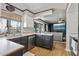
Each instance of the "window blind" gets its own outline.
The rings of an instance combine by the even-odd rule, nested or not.
[[[22,16],[12,12],[10,12],[6,10],[3,10],[3,8],[0,12],[0,17],[8,18],[14,20],[21,21],[21,18]]]

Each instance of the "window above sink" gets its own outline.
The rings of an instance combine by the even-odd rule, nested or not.
[[[21,22],[20,21],[12,20],[14,19],[2,18],[1,16],[0,21],[0,35],[13,34],[20,33],[21,31]]]

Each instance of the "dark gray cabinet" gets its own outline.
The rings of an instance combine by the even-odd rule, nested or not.
[[[53,36],[43,35],[43,47],[45,47],[51,49],[52,49],[53,45]]]
[[[8,40],[18,43],[20,40],[20,36],[19,38],[15,38],[9,39]]]
[[[42,35],[36,35],[36,46],[42,46],[42,42],[43,44],[42,40],[43,41]]]
[[[43,35],[39,34],[39,36],[37,33],[36,35],[32,35],[20,37],[11,39],[8,40],[15,42],[15,43],[19,43],[20,44],[25,46],[23,47],[25,47],[23,51],[25,52],[35,47],[36,46],[42,47],[50,49],[52,49],[53,45],[53,36],[51,35],[52,36],[48,35]]]
[[[22,45],[26,45],[27,47],[26,43],[27,45],[27,37],[25,37],[27,36],[21,37],[9,39],[7,39],[16,43],[18,43]]]
[[[23,52],[26,52],[28,47],[28,41],[27,36],[22,36],[24,37],[20,37],[9,39],[7,40],[9,40],[22,45],[25,47]]]
[[[25,37],[21,37],[19,42],[18,43],[25,46],[26,49],[27,47],[27,45],[28,41],[27,36],[23,36]]]
[[[43,35],[36,35],[36,46],[44,47],[45,48],[52,49],[53,45],[53,36]]]
[[[35,46],[35,35],[29,35],[29,36],[17,37],[18,38],[7,39],[9,40],[19,44],[24,45],[25,48],[24,51],[25,52],[31,49]]]
[[[25,49],[20,49],[14,52],[10,53],[7,55],[5,56],[22,56],[24,54],[23,50]]]

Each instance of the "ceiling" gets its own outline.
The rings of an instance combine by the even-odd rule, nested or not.
[[[12,5],[18,7],[18,8],[23,10],[27,9],[35,13],[49,9],[60,9],[65,10],[66,8],[67,3],[9,3]]]
[[[34,13],[41,12],[39,11],[44,11],[49,9],[53,9],[54,11],[52,15],[49,15],[45,17],[41,17],[44,18],[42,20],[50,23],[57,22],[58,21],[60,17],[65,19],[65,12],[67,7],[67,3],[9,3],[12,5],[22,10],[28,9],[29,10]]]
[[[39,19],[39,18],[43,20],[44,21],[48,22],[49,23],[55,23],[59,21],[61,17],[61,20],[65,20],[66,14],[65,15],[65,10],[54,10],[52,14],[45,15],[45,13],[43,17],[42,13],[37,15],[36,13],[37,16],[36,17],[35,19]],[[42,16],[41,17],[41,15],[42,15]]]

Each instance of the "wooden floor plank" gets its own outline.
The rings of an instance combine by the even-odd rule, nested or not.
[[[33,48],[33,49],[29,51],[37,56],[70,56],[71,55],[70,52],[65,51],[65,48],[66,44],[61,42],[55,42],[54,44],[54,48],[53,46],[52,50],[44,49],[46,48],[37,47]]]

